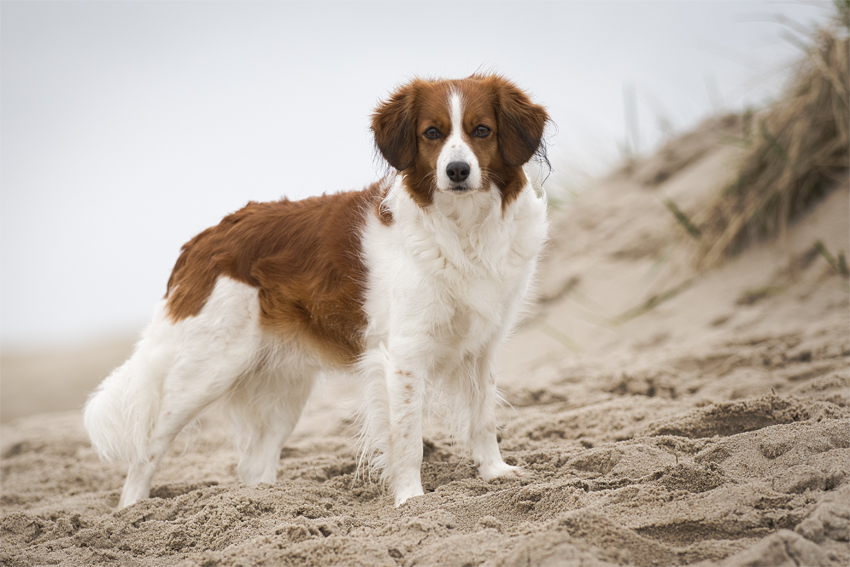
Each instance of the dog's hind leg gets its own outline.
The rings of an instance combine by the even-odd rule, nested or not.
[[[225,393],[230,385],[237,380],[242,370],[222,357],[212,356],[203,364],[183,364],[173,369],[166,378],[160,412],[150,436],[146,453],[147,461],[131,463],[118,508],[124,508],[149,495],[152,477],[177,434],[205,408]]]
[[[267,483],[272,484],[276,482],[281,449],[297,424],[313,386],[316,373],[315,369],[293,364],[274,365],[273,360],[256,371],[245,377],[227,400],[225,409],[229,411],[238,445],[242,452],[237,468],[240,481],[247,484]]]
[[[177,434],[204,409],[226,393],[245,371],[247,361],[245,355],[233,353],[231,349],[218,349],[212,346],[206,356],[179,361],[166,376],[160,404],[160,411],[148,441],[145,461],[131,463],[118,508],[123,508],[142,498],[148,498],[152,477]]]
[[[176,322],[160,340],[175,340],[173,363],[167,371],[159,395],[159,409],[142,453],[132,461],[119,504],[121,509],[149,495],[152,477],[177,434],[206,407],[226,394],[256,364],[259,347],[258,307],[256,289],[226,278],[221,278],[204,308],[197,316]]]

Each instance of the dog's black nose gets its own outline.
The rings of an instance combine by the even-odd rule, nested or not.
[[[466,180],[470,173],[470,167],[468,163],[460,161],[456,161],[448,164],[446,171],[449,178],[452,182],[461,182]]]

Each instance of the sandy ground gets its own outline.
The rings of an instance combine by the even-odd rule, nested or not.
[[[116,513],[124,467],[99,462],[88,444],[78,408],[90,388],[128,351],[120,340],[80,355],[3,356],[2,495],[0,563],[7,565],[439,565],[443,566],[684,565],[849,565],[850,553],[850,288],[812,247],[820,239],[833,254],[850,250],[850,189],[845,183],[796,224],[781,241],[759,244],[719,268],[697,273],[690,262],[694,246],[660,200],[668,196],[690,215],[730,178],[739,151],[723,141],[739,133],[736,119],[715,120],[658,152],[597,182],[575,202],[552,213],[552,241],[540,278],[541,301],[501,354],[501,383],[507,404],[501,411],[501,448],[508,462],[521,465],[528,474],[519,479],[480,480],[463,448],[453,444],[435,418],[427,433],[423,477],[426,494],[396,509],[382,488],[356,472],[349,380],[331,378],[319,387],[302,422],[281,454],[278,484],[247,487],[236,482],[236,454],[214,412],[180,437],[154,481],[153,497]]]

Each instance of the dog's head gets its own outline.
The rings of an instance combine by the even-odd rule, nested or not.
[[[503,203],[510,203],[527,182],[521,167],[542,150],[541,141],[548,116],[544,108],[532,102],[528,96],[508,80],[496,75],[474,75],[463,80],[429,81],[417,79],[397,89],[386,101],[379,105],[372,117],[372,128],[378,149],[389,164],[404,175],[405,186],[415,200],[424,207],[430,204],[435,191],[458,194],[489,189],[494,183],[502,193]]]

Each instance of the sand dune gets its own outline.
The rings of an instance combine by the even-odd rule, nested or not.
[[[482,481],[464,450],[451,442],[436,418],[427,433],[423,478],[426,494],[396,509],[381,486],[355,474],[351,412],[345,401],[353,388],[342,377],[331,378],[318,389],[303,420],[281,454],[278,484],[247,487],[236,482],[236,455],[216,414],[205,415],[200,428],[182,434],[154,481],[153,497],[116,513],[124,468],[99,462],[88,444],[78,411],[18,417],[2,426],[1,562],[5,565],[439,565],[443,566],[684,565],[850,565],[850,295],[847,282],[812,247],[818,239],[833,253],[850,250],[850,189],[845,182],[790,228],[785,238],[756,245],[717,269],[696,271],[688,237],[661,201],[671,197],[687,214],[696,210],[731,178],[740,151],[721,142],[741,128],[738,118],[713,120],[658,152],[595,183],[574,203],[552,213],[552,241],[540,278],[541,301],[501,354],[501,384],[507,404],[501,411],[501,447],[507,461],[527,470],[524,478]],[[60,385],[68,376],[61,365],[49,372]],[[4,380],[4,411],[11,395]]]

